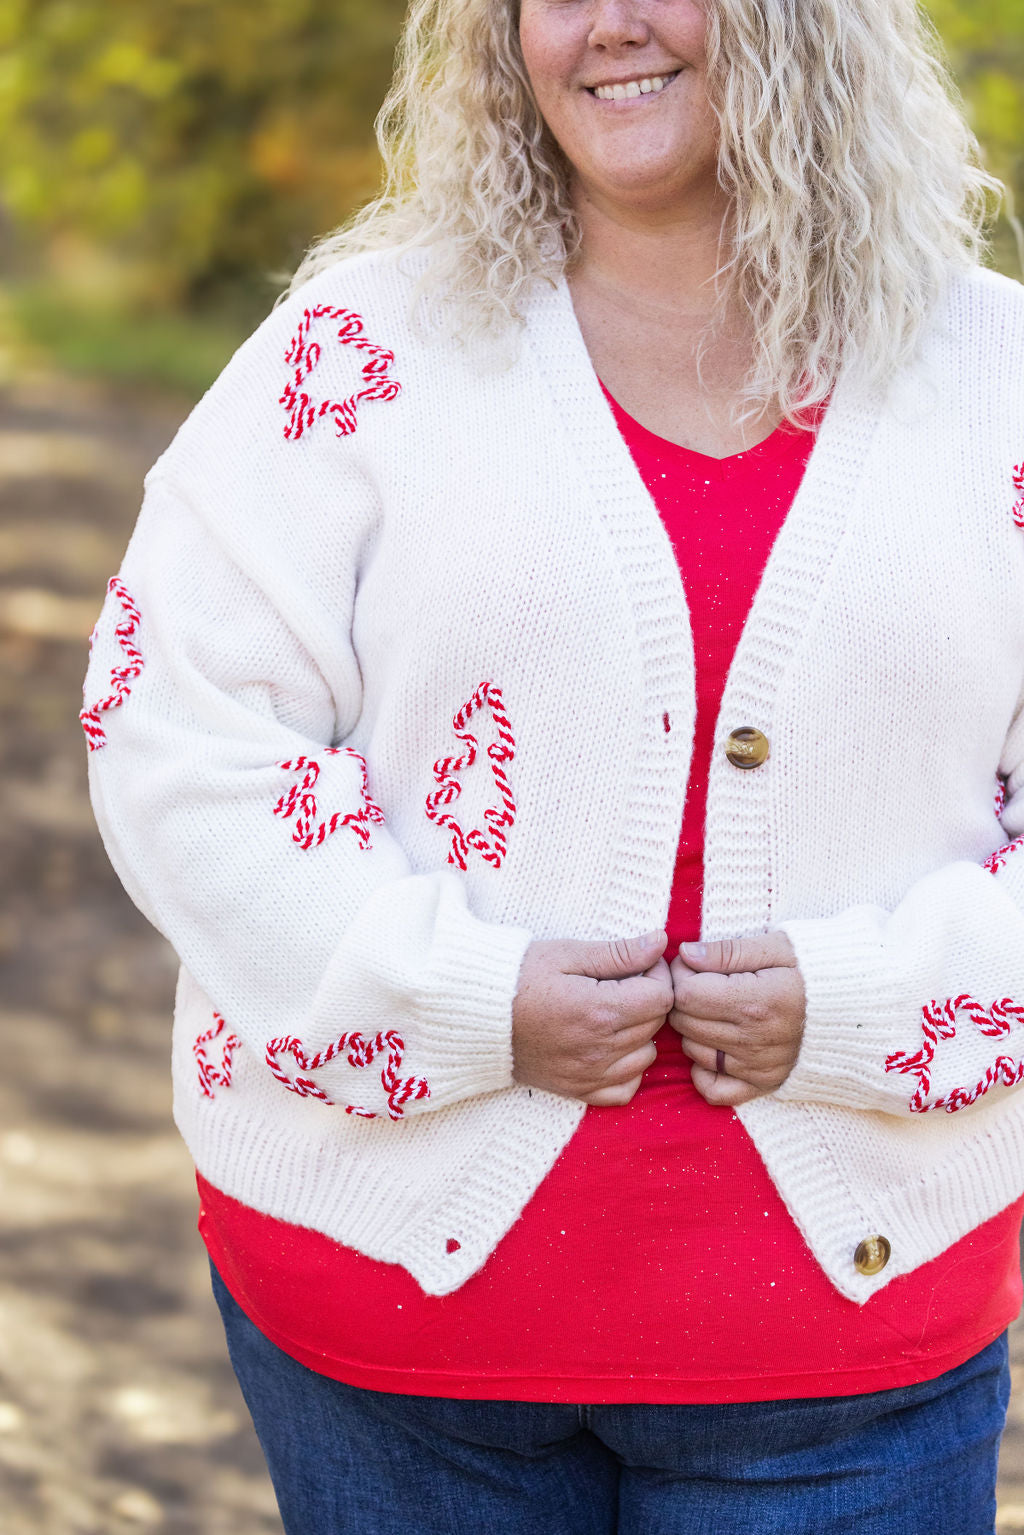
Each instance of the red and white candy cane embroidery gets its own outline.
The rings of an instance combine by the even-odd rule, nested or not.
[[[279,401],[289,415],[283,436],[295,443],[321,418],[331,415],[340,437],[350,435],[356,431],[358,406],[367,401],[395,399],[401,391],[401,383],[388,375],[395,359],[391,351],[372,342],[365,336],[363,317],[344,308],[321,305],[306,311],[285,355],[285,361],[293,367],[293,375],[285,385]],[[339,322],[335,334],[338,342],[365,355],[361,370],[363,386],[342,401],[312,398],[304,386],[323,356],[319,341],[310,339],[310,331],[320,322]]]
[[[1009,1034],[1012,1020],[1024,1021],[1024,1007],[1009,998],[997,999],[988,1010],[968,993],[956,997],[929,1001],[922,1009],[922,1032],[925,1040],[917,1053],[897,1052],[886,1058],[885,1071],[916,1076],[918,1085],[909,1102],[911,1112],[924,1113],[940,1107],[951,1113],[971,1105],[997,1084],[1012,1086],[1024,1080],[1024,1061],[1000,1054],[973,1087],[956,1087],[942,1097],[927,1102],[931,1084],[931,1069],[937,1042],[956,1037],[958,1015],[966,1016],[986,1037],[999,1038]]]
[[[434,775],[439,787],[426,798],[426,812],[429,818],[452,832],[452,843],[447,862],[463,870],[467,868],[468,848],[473,847],[495,868],[500,867],[507,853],[507,832],[516,822],[516,805],[505,769],[515,758],[516,745],[499,687],[485,681],[453,718],[453,728],[457,737],[464,743],[465,751],[459,756],[439,759],[434,766]],[[485,809],[484,816],[491,836],[476,828],[464,832],[457,820],[445,807],[452,805],[462,793],[462,785],[457,775],[472,767],[477,757],[480,742],[468,729],[468,721],[485,705],[490,711],[498,737],[487,749],[491,770],[502,805]]]
[[[994,874],[1006,864],[1009,856],[1021,850],[1024,845],[1024,835],[997,848],[985,861],[983,867],[989,872]],[[1006,780],[997,773],[994,803],[994,811],[997,818],[1001,817],[1006,802]]]
[[[1019,495],[1013,509],[1013,517],[1015,525],[1019,528],[1024,529],[1024,461],[1018,465],[1014,466],[1013,475],[1013,484]]]
[[[331,1106],[335,1102],[315,1082],[304,1076],[290,1077],[280,1064],[279,1056],[284,1053],[291,1054],[302,1071],[307,1073],[319,1069],[344,1052],[350,1065],[356,1068],[364,1068],[372,1063],[375,1057],[386,1052],[387,1058],[381,1073],[381,1083],[386,1093],[389,1118],[397,1121],[403,1117],[406,1103],[430,1097],[430,1089],[425,1078],[413,1077],[402,1079],[399,1075],[405,1047],[403,1039],[394,1031],[386,1031],[368,1039],[356,1032],[347,1033],[318,1053],[308,1056],[300,1040],[288,1037],[270,1040],[266,1048],[266,1061],[274,1076],[289,1090],[303,1097],[313,1097]],[[346,1113],[366,1118],[380,1117],[374,1110],[350,1104],[345,1106]]]
[[[131,693],[131,684],[143,672],[144,658],[134,642],[141,616],[133,599],[121,580],[115,576],[109,580],[107,591],[117,597],[125,616],[116,625],[115,632],[118,642],[128,661],[128,665],[112,668],[110,678],[112,692],[89,707],[83,707],[79,714],[89,751],[99,750],[107,744],[107,737],[99,717],[105,712],[122,706]],[[97,633],[95,628],[90,643],[90,649]]]
[[[324,756],[347,755],[360,765],[362,805],[359,810],[345,814],[338,811],[322,822],[318,821],[318,804],[314,791],[321,769],[317,760],[305,757],[286,760],[277,765],[282,769],[300,775],[275,805],[273,813],[286,821],[296,814],[292,840],[304,850],[319,846],[339,829],[349,826],[355,834],[363,851],[372,848],[370,825],[385,825],[385,816],[369,794],[367,765],[364,756],[350,748],[326,748]]]
[[[994,874],[1007,863],[1009,857],[1024,848],[1024,836],[1021,836],[995,850],[984,862],[984,868],[989,872]]]
[[[231,1033],[223,1042],[220,1065],[216,1065],[207,1058],[205,1046],[220,1037],[227,1025],[221,1014],[214,1012],[214,1028],[198,1036],[193,1046],[193,1053],[197,1062],[199,1083],[205,1097],[214,1098],[213,1086],[231,1087],[232,1077],[232,1061],[234,1052],[241,1044],[239,1037]]]

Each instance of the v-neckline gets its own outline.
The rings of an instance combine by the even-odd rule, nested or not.
[[[746,470],[752,456],[769,457],[787,446],[794,452],[805,452],[807,433],[816,436],[820,425],[820,418],[813,429],[797,429],[784,418],[769,435],[749,447],[722,457],[704,453],[655,433],[627,411],[598,376],[602,392],[614,415],[623,419],[634,435],[656,452],[698,469],[716,481],[725,481]]]

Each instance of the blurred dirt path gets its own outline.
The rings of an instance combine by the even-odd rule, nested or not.
[[[128,903],[109,867],[93,825],[86,792],[84,742],[77,722],[87,638],[134,521],[144,472],[170,439],[185,407],[98,393],[60,379],[41,380],[0,396],[0,860],[0,1042],[5,1068],[0,1079],[0,1535],[130,1535],[280,1535],[281,1526],[259,1450],[227,1360],[196,1224],[191,1164],[171,1122],[168,1074],[169,1023],[175,968],[169,949]]]
[[[170,439],[184,407],[97,392],[57,379],[39,379],[0,394],[0,859],[0,1049],[5,1068],[0,1078],[0,1535],[280,1535],[281,1528],[259,1451],[227,1361],[195,1223],[195,1193],[189,1159],[170,1121],[169,1024],[175,967],[170,953],[121,893],[94,831],[85,788],[85,750],[77,720],[87,637],[134,521],[144,472]],[[1016,1390],[1003,1452],[999,1530],[1024,1530],[1024,1325],[1015,1327]]]

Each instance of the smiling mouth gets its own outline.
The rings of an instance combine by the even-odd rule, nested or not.
[[[599,100],[612,101],[621,101],[659,94],[681,73],[677,70],[668,74],[645,77],[624,82],[587,88],[590,94]]]

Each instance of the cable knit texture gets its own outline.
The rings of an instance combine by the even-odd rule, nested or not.
[[[338,264],[277,309],[237,355],[150,474],[139,524],[97,627],[83,713],[96,815],[126,889],[182,957],[174,1042],[176,1118],[202,1173],[228,1194],[408,1269],[430,1294],[453,1291],[486,1260],[574,1132],[584,1106],[512,1083],[511,1004],[530,938],[611,938],[656,928],[666,915],[694,727],[693,654],[675,556],[592,371],[566,287],[538,289],[515,364],[487,369],[410,322],[415,273],[389,255]],[[796,1069],[781,1090],[738,1111],[807,1241],[838,1289],[858,1302],[939,1252],[1024,1190],[1024,1098],[1009,1064],[1024,1060],[1024,851],[984,862],[1024,830],[1024,537],[1013,516],[1024,443],[1024,290],[981,271],[954,284],[919,357],[883,399],[841,380],[747,621],[724,692],[708,799],[704,937],[785,928],[795,946],[809,993],[806,1038]],[[724,741],[734,727],[756,726],[772,743],[767,763],[747,772],[727,762]],[[893,1258],[878,1276],[856,1271],[856,1245],[873,1233],[888,1237]],[[209,1065],[222,1018],[233,1050],[215,1073]]]

